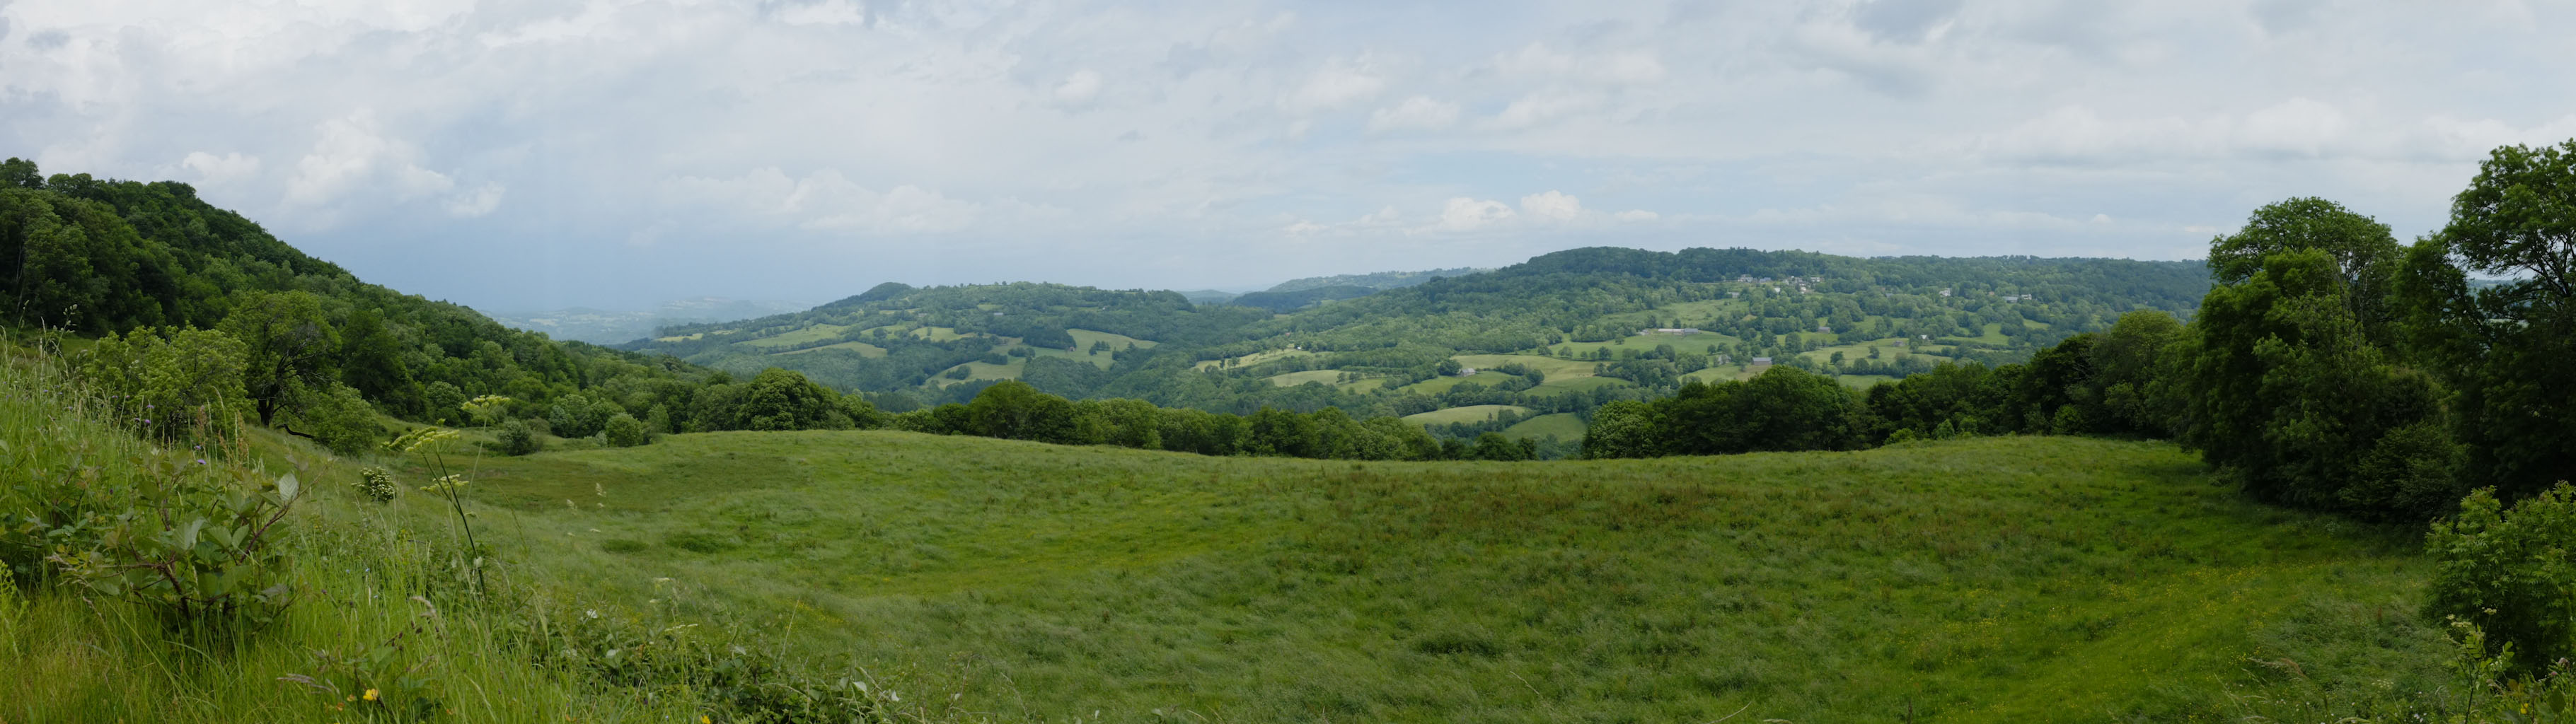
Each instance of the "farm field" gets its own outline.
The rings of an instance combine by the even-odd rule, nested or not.
[[[1275,375],[1264,379],[1275,385],[1285,387],[1300,385],[1311,382],[1339,386],[1343,372],[1336,370],[1308,370]]]
[[[2290,692],[2310,684],[2254,674],[2246,661],[2297,660],[2313,685],[2413,691],[2436,685],[2442,639],[2409,611],[2428,569],[2405,534],[2252,504],[2211,483],[2194,460],[2169,444],[2062,438],[1976,438],[1855,452],[1547,463],[1364,463],[1189,455],[885,432],[679,434],[649,447],[486,460],[473,493],[491,519],[514,520],[505,548],[615,616],[650,609],[681,616],[740,617],[794,633],[792,647],[952,686],[970,709],[1035,721],[1148,719],[1155,710],[1214,721],[1709,721],[1737,712],[1750,721],[2071,721],[2229,719],[2232,693]]]
[[[1418,424],[1429,425],[1436,425],[1466,422],[1482,422],[1492,418],[1501,412],[1508,411],[1523,414],[1530,412],[1527,408],[1511,405],[1469,405],[1449,408],[1405,416],[1404,420]]]
[[[1476,354],[1472,355],[1459,355],[1451,357],[1465,367],[1487,369],[1513,364],[1529,367],[1543,374],[1546,382],[1550,382],[1593,377],[1595,361],[1565,359],[1553,356]]]
[[[741,343],[748,346],[770,348],[792,347],[838,337],[850,327],[842,325],[819,324],[788,332],[745,341]]]
[[[1398,391],[1426,395],[1437,395],[1463,383],[1473,382],[1482,385],[1493,386],[1514,377],[1504,373],[1480,370],[1476,374],[1468,376],[1440,376],[1398,388]]]
[[[1580,440],[1586,434],[1586,426],[1582,419],[1574,413],[1552,413],[1526,419],[1503,430],[1502,434],[1515,440],[1527,438],[1544,438],[1552,435],[1562,441]]]
[[[887,355],[887,350],[881,347],[864,342],[850,341],[828,345],[776,353],[778,355],[792,355],[809,353],[824,350],[849,350],[868,358],[881,358]]]

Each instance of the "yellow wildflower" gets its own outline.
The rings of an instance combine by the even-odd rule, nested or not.
[[[362,698],[367,701],[377,701],[380,697],[380,691],[372,688],[365,691]]]

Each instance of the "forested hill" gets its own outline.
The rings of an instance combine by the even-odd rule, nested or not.
[[[1192,304],[1174,292],[1120,291],[1026,283],[918,289],[891,283],[810,311],[741,322],[673,327],[628,349],[672,355],[737,374],[784,366],[838,388],[861,391],[891,411],[964,400],[999,380],[1017,379],[1068,397],[1129,397],[1169,406],[1246,413],[1266,405],[1305,412],[1336,406],[1356,416],[1399,415],[1458,436],[1495,429],[1526,438],[1579,436],[1584,415],[1603,402],[1663,395],[1687,380],[1743,379],[1769,366],[1799,366],[1862,385],[1932,368],[1944,361],[2013,362],[2068,335],[2107,328],[2121,313],[2144,308],[2188,314],[2210,285],[2204,264],[2103,259],[1855,257],[1739,249],[1693,249],[1677,252],[1589,247],[1544,255],[1510,267],[1331,300],[1333,295],[1266,308]]]
[[[568,402],[583,409],[612,395],[640,417],[656,405],[684,408],[681,400],[710,373],[680,362],[511,330],[464,306],[405,294],[360,280],[344,269],[298,251],[239,214],[209,205],[187,183],[102,180],[83,174],[42,176],[34,163],[11,158],[0,166],[0,257],[16,265],[0,277],[6,324],[21,329],[59,329],[83,336],[106,334],[131,340],[142,358],[200,343],[183,354],[204,360],[236,357],[256,421],[310,434],[348,427],[350,445],[372,431],[364,401],[405,419],[463,421],[466,401],[489,395],[490,413],[511,418],[538,414]],[[223,331],[222,339],[176,334],[186,328]],[[332,409],[352,418],[334,423]]]

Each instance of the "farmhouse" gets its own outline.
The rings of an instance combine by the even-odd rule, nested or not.
[[[1767,366],[1773,364],[1772,358],[1767,356],[1757,356],[1752,359],[1751,365],[1756,367]]]

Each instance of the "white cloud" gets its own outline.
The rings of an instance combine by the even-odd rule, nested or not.
[[[1381,108],[1372,112],[1368,125],[1370,132],[1383,132],[1399,130],[1437,130],[1447,128],[1455,124],[1461,112],[1458,104],[1435,100],[1427,96],[1417,95],[1408,98],[1394,106]]]
[[[1328,61],[1282,100],[1282,107],[1293,112],[1306,113],[1334,110],[1375,98],[1386,89],[1387,81],[1374,67],[1371,58],[1363,56],[1355,59],[1336,58]]]
[[[1515,213],[1511,206],[1498,201],[1482,200],[1466,197],[1455,197],[1448,200],[1437,220],[1430,228],[1437,231],[1460,232],[1479,230],[1514,220]]]
[[[459,218],[473,218],[485,216],[498,208],[506,191],[505,187],[495,183],[486,183],[472,190],[450,197],[445,204],[446,213]]]
[[[1574,220],[1585,212],[1578,198],[1557,191],[1551,190],[1542,193],[1525,196],[1520,200],[1519,211],[1524,216],[1537,220],[1562,222]]]
[[[980,207],[907,183],[882,192],[852,182],[837,170],[825,169],[795,179],[776,167],[758,169],[736,178],[679,177],[667,182],[666,191],[675,199],[738,209],[809,230],[849,231],[870,234],[909,234],[955,232],[975,224]]]
[[[795,25],[856,25],[866,23],[868,16],[864,8],[847,0],[830,0],[826,2],[787,5],[775,15],[780,21]]]
[[[239,153],[229,153],[219,156],[200,151],[190,153],[182,160],[181,166],[197,175],[197,183],[201,185],[227,185],[245,182],[256,178],[261,168],[260,158]]]
[[[1546,123],[1597,108],[1603,102],[1599,96],[1587,93],[1546,90],[1532,93],[1511,102],[1488,123],[1491,127],[1503,129],[1521,129]]]
[[[1305,219],[1300,219],[1282,228],[1283,233],[1293,236],[1342,235],[1396,229],[1402,224],[1402,216],[1394,206],[1390,205],[1347,222],[1321,223]]]
[[[1639,85],[1657,82],[1666,77],[1666,68],[1652,51],[1633,49],[1601,53],[1579,54],[1559,51],[1543,43],[1532,43],[1515,52],[1497,56],[1492,63],[1496,69],[1507,74],[1571,80],[1604,85]]]
[[[368,110],[321,122],[312,148],[299,159],[287,185],[283,201],[290,207],[326,207],[361,194],[382,194],[398,201],[447,192],[455,185],[452,178],[416,164],[420,152],[410,144],[384,135],[374,114]]]
[[[1618,221],[1635,223],[1656,221],[1661,217],[1657,212],[1639,209],[1632,209],[1619,212],[1613,217]]]
[[[1053,94],[1057,102],[1068,107],[1077,107],[1089,104],[1100,92],[1102,85],[1102,76],[1096,71],[1085,69],[1073,73],[1055,87]]]

